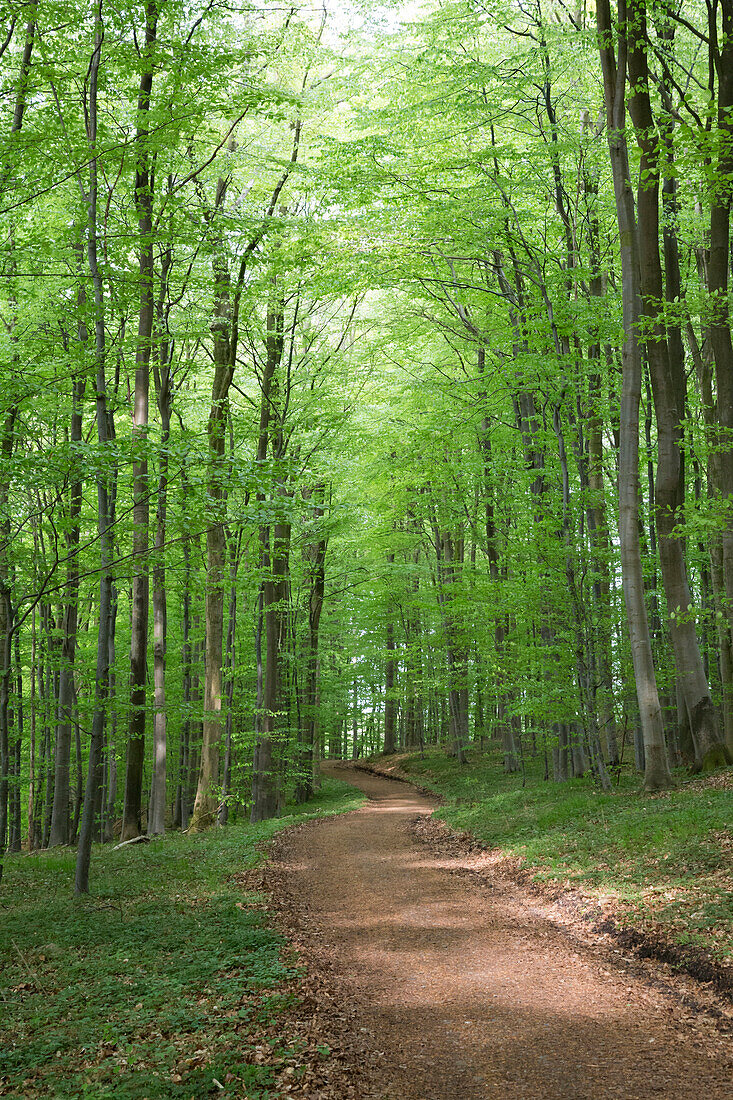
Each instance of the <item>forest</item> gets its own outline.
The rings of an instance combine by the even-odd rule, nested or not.
[[[0,1096],[111,1099],[501,1100],[729,1096],[733,928],[733,316],[733,0],[0,0]]]
[[[594,8],[561,0],[425,0],[424,4],[267,5],[188,0],[28,0],[5,5],[0,58],[1,383],[0,398],[0,849],[4,855],[75,844],[77,893],[88,892],[92,843],[271,818],[313,794],[320,759],[442,747],[460,764],[470,750],[499,746],[507,775],[538,762],[549,785],[587,774],[600,791],[610,791],[619,768],[633,768],[647,792],[669,789],[680,767],[699,774],[731,762],[733,724],[733,355],[729,293],[733,170],[733,2],[726,0],[600,0]]]

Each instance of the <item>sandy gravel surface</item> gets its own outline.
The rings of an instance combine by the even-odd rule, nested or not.
[[[370,800],[362,810],[295,829],[275,855],[275,879],[291,901],[281,911],[299,912],[297,939],[304,951],[323,963],[349,1007],[340,1016],[359,1040],[353,1048],[355,1095],[383,1100],[553,1100],[664,1097],[674,1100],[733,1100],[733,1054],[728,1037],[693,1020],[680,1005],[560,929],[511,890],[458,873],[450,857],[436,853],[415,838],[415,820],[430,813],[434,804],[406,785],[331,764],[326,770],[366,792]],[[316,1090],[304,1095],[334,1095]]]

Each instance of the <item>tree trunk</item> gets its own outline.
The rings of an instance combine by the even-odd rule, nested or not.
[[[386,647],[385,674],[384,733],[384,753],[389,755],[395,753],[397,748],[396,735],[397,701],[395,697],[396,668],[394,623],[391,617],[392,612],[390,607],[387,611],[388,617],[386,625]],[[387,559],[389,566],[394,563],[394,554],[388,554]]]
[[[157,402],[161,419],[161,440],[160,445],[153,575],[153,663],[154,667],[153,762],[147,826],[147,835],[159,835],[165,833],[167,752],[166,703],[167,599],[166,588],[166,551],[167,507],[170,428],[172,401],[172,376],[170,358],[173,350],[163,333],[163,310],[172,253],[168,250],[164,253],[161,269],[161,291],[158,303],[158,321],[160,329],[156,343],[157,358],[154,363],[154,377]]]
[[[722,34],[719,47],[712,35],[710,41],[710,68],[718,77],[718,92],[717,115],[719,160],[712,181],[712,197],[710,221],[710,245],[707,266],[707,287],[710,298],[709,338],[715,364],[719,431],[711,442],[718,452],[715,464],[718,486],[727,517],[722,536],[722,567],[729,629],[733,636],[733,523],[730,519],[733,500],[733,350],[730,321],[729,294],[731,179],[733,175],[733,0],[719,0],[722,19]]]
[[[137,836],[142,832],[142,790],[145,742],[147,687],[147,658],[149,599],[149,519],[147,447],[148,443],[150,362],[154,320],[154,290],[153,207],[154,174],[151,164],[149,122],[158,14],[156,0],[146,0],[145,44],[141,56],[141,72],[137,112],[135,202],[138,222],[140,303],[137,340],[133,426],[133,559],[130,677],[130,711],[121,843]]]
[[[206,830],[217,821],[219,802],[218,790],[221,726],[224,604],[226,553],[225,517],[226,513],[226,430],[229,414],[229,390],[233,378],[236,355],[236,333],[232,323],[229,268],[219,256],[214,260],[215,286],[214,317],[211,325],[214,344],[214,376],[212,386],[212,399],[207,428],[209,459],[207,502],[207,582],[205,604],[205,661],[203,730],[199,776],[190,829],[194,832]]]
[[[305,713],[305,735],[302,739],[299,768],[299,776],[296,788],[296,802],[303,802],[312,797],[319,738],[318,690],[319,670],[319,630],[325,592],[325,563],[328,544],[328,536],[312,540],[305,553],[309,583],[308,606],[309,617],[308,628],[308,646],[306,658]],[[319,483],[313,491],[313,517],[316,522],[322,518],[325,512],[325,484]]]
[[[619,525],[623,586],[637,694],[645,749],[645,786],[647,790],[666,789],[673,785],[667,759],[661,708],[657,688],[645,602],[639,536],[639,504],[638,439],[641,386],[641,352],[637,336],[640,317],[639,268],[637,233],[625,135],[626,30],[623,6],[619,13],[619,58],[616,62],[609,0],[598,0],[597,19],[604,84],[608,137],[621,251],[624,338],[620,419],[619,490]]]
[[[705,674],[692,611],[692,595],[687,574],[683,541],[675,535],[684,504],[684,480],[681,467],[685,380],[678,346],[676,362],[671,359],[662,311],[663,288],[659,241],[659,143],[652,115],[649,94],[647,60],[648,38],[645,0],[629,0],[631,43],[629,55],[630,110],[641,154],[638,197],[638,235],[640,262],[641,313],[651,380],[657,425],[658,460],[655,487],[655,509],[661,567],[678,679],[685,702],[695,747],[695,770],[722,763],[728,755],[719,735],[717,718]],[[679,299],[679,274],[670,255],[671,273]],[[666,245],[668,252],[672,245],[668,228]]]
[[[77,470],[70,486],[69,507],[69,530],[66,538],[67,570],[65,594],[66,604],[63,614],[61,660],[55,757],[54,798],[49,846],[69,844],[70,760],[72,724],[72,701],[74,690],[74,672],[78,623],[79,564],[77,555],[79,546],[82,498],[82,482],[76,456]],[[82,442],[83,413],[82,404],[86,383],[84,379],[75,374],[73,381],[73,397],[70,438],[73,449]],[[80,293],[80,308],[84,306],[85,296],[83,289]],[[84,331],[81,342],[87,339]]]
[[[116,744],[117,724],[117,710],[112,704],[109,721],[106,725],[106,757],[104,763],[106,778],[105,803],[103,817],[102,838],[103,842],[110,842],[114,836],[115,814],[118,774]],[[109,677],[108,698],[113,705],[116,693],[115,656],[116,624],[118,601],[117,589],[113,577],[110,596],[111,604],[108,625],[108,659]],[[117,472],[116,468],[112,471],[109,498],[109,526],[114,530],[115,514],[116,482]],[[114,439],[114,427],[111,417],[108,413],[109,434],[110,444]],[[114,559],[114,536],[110,538],[110,554]]]
[[[268,569],[263,587],[263,602],[266,642],[262,718],[262,734],[259,740],[257,768],[253,772],[251,822],[256,822],[276,816],[278,802],[278,788],[274,756],[274,736],[278,728],[281,703],[280,690],[280,653],[285,631],[290,524],[277,521],[273,527],[272,549],[267,558]]]
[[[610,573],[610,540],[607,517],[603,471],[603,416],[602,412],[601,349],[597,330],[593,330],[589,341],[588,357],[592,365],[588,381],[588,408],[586,417],[588,449],[588,494],[587,517],[594,565],[593,596],[600,627],[596,633],[598,688],[598,712],[606,739],[609,763],[617,766],[619,757],[614,701],[610,626],[612,619]],[[600,302],[605,294],[601,269],[600,230],[596,206],[598,198],[598,182],[586,169],[583,174],[583,185],[588,211],[588,224],[592,271],[589,283],[590,294]],[[582,129],[587,130],[590,120],[586,112]]]
[[[97,527],[99,539],[99,614],[94,707],[89,750],[87,779],[75,870],[75,893],[88,893],[91,850],[94,827],[94,816],[101,776],[102,747],[109,690],[110,620],[112,609],[113,577],[111,572],[112,546],[109,482],[109,471],[103,468],[97,475]],[[102,0],[99,0],[95,21],[95,46],[89,69],[88,141],[91,153],[89,171],[87,258],[94,291],[96,389],[96,414],[97,436],[102,451],[109,450],[111,416],[108,411],[105,366],[106,353],[103,286],[97,259],[98,230],[97,221],[98,178],[97,171],[97,98],[98,76],[103,38]]]
[[[190,829],[194,832],[204,831],[216,822],[219,803],[217,787],[219,777],[219,750],[221,731],[224,599],[226,544],[223,512],[226,506],[226,491],[224,481],[224,438],[228,406],[227,395],[231,375],[220,370],[217,364],[208,432],[211,465],[208,484],[209,512],[206,543],[207,553],[207,583],[205,609],[205,659],[203,735],[198,783]]]
[[[12,666],[12,636],[13,614],[9,587],[3,583],[0,587],[0,882],[2,877],[8,834],[9,785],[10,761],[9,728],[9,705],[10,681]]]
[[[10,768],[8,718],[9,692],[12,661],[11,635],[13,616],[10,582],[10,571],[6,555],[10,540],[10,519],[8,511],[9,480],[5,479],[0,483],[0,882],[2,878],[8,823],[8,780]],[[32,53],[36,35],[37,0],[29,2],[24,46],[16,85],[13,116],[10,129],[11,140],[21,131],[26,107]],[[7,468],[13,451],[15,425],[18,409],[16,403],[11,403],[4,417],[0,439],[0,452]],[[0,193],[5,192],[9,176],[14,167],[10,158],[0,172]],[[11,269],[15,261],[11,257]]]
[[[191,722],[193,649],[191,635],[191,598],[192,576],[191,545],[190,537],[184,537],[183,544],[184,567],[182,621],[183,635],[182,658],[183,700],[184,716],[180,734],[179,749],[179,770],[174,819],[174,825],[183,829],[187,828],[191,808],[188,799],[188,777]],[[181,485],[184,501],[187,495],[187,481],[184,470]]]
[[[459,764],[466,764],[465,748],[468,742],[468,715],[466,683],[468,670],[467,665],[467,652],[463,640],[459,638],[459,626],[453,609],[449,606],[454,594],[449,589],[457,580],[457,566],[463,564],[464,546],[462,535],[455,539],[449,531],[438,533],[436,528],[436,552],[438,567],[439,585],[438,592],[445,630],[449,688],[449,707],[452,753]]]
[[[222,779],[222,794],[219,812],[219,824],[223,826],[227,824],[231,798],[232,776],[232,749],[233,711],[236,653],[237,582],[237,573],[239,538],[231,537],[229,551],[229,574],[230,588],[225,663],[226,679],[225,755]]]
[[[281,547],[282,525],[274,524],[274,532],[269,525],[260,528],[261,558],[263,577],[260,590],[260,624],[258,640],[258,733],[253,760],[251,822],[257,822],[274,816],[277,809],[277,779],[274,769],[272,733],[275,729],[276,709],[278,702],[279,679],[278,674],[280,635],[280,619],[277,604],[280,598],[284,566]],[[257,461],[261,468],[267,459],[271,432],[271,420],[279,414],[279,384],[277,374],[283,356],[284,342],[284,307],[276,292],[268,312],[265,368],[261,380],[261,398]],[[265,635],[266,651],[263,669],[261,646],[263,624]],[[279,457],[277,443],[272,446],[275,457]],[[258,499],[263,503],[266,495],[260,492]],[[279,426],[274,435],[280,436]]]

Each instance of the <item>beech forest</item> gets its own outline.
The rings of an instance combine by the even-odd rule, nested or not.
[[[626,1054],[593,1055],[582,1086],[533,1064],[494,1049],[490,1072],[467,1038],[467,1070],[436,1023],[432,1069],[424,1080],[369,1015],[375,992],[356,993],[348,1027],[321,960],[340,918],[324,916],[323,941],[291,913],[326,896],[333,875],[347,877],[391,835],[389,814],[371,837],[383,798],[431,850],[460,863],[488,850],[517,884],[555,882],[603,932],[708,984],[687,1006],[733,990],[733,897],[730,820],[733,779],[733,0],[272,0],[0,0],[0,936],[9,967],[0,1002],[10,1021],[0,1062],[0,1097],[401,1097],[406,1100],[647,1096],[633,1074],[657,1075],[666,1097],[725,1096],[722,1047],[701,1041],[714,1069],[687,1066],[684,1044],[648,1073],[631,1036],[656,1034],[653,1013],[628,1025]],[[367,930],[387,912],[377,877],[357,907]],[[316,852],[355,822],[321,883]],[[292,933],[306,962],[305,979],[285,947]],[[579,1024],[556,1048],[587,1041]],[[394,922],[407,935],[410,906]]]
[[[634,1],[615,12],[602,0],[594,13],[562,3],[431,3],[402,17],[398,6],[333,9],[158,2],[84,5],[36,0],[6,7],[2,46],[0,604],[2,655],[0,836],[8,852],[77,843],[76,890],[86,891],[91,842],[276,816],[287,796],[309,797],[319,759],[445,745],[460,763],[469,746],[500,742],[507,773],[540,756],[548,783],[589,772],[608,791],[615,767],[632,762],[648,791],[666,789],[678,764],[700,771],[730,761],[733,744],[733,355],[729,301],[733,159],[733,6]]]

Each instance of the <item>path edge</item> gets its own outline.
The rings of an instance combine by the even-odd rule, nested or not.
[[[452,843],[464,844],[466,851],[496,852],[502,858],[490,874],[482,873],[487,882],[496,876],[528,891],[545,905],[548,918],[556,924],[562,923],[550,911],[555,905],[571,913],[575,921],[585,926],[585,932],[603,943],[603,937],[608,937],[622,951],[630,953],[641,962],[661,964],[686,975],[704,987],[711,987],[716,996],[733,1006],[733,967],[719,962],[702,948],[676,944],[665,936],[662,930],[645,931],[604,913],[594,900],[560,883],[538,881],[531,870],[522,867],[520,861],[497,848],[483,842],[468,830],[456,830],[446,821],[430,818],[450,835]],[[346,770],[350,768],[409,785],[436,803],[436,808],[449,805],[447,798],[430,788],[418,783],[400,767],[401,756],[389,767],[385,761],[338,761]],[[689,1008],[700,1011],[699,1001],[686,995],[681,998]],[[725,1014],[717,1008],[706,1009],[722,1020]],[[654,981],[665,986],[664,975],[660,973]],[[424,843],[430,844],[429,840],[421,838]]]

